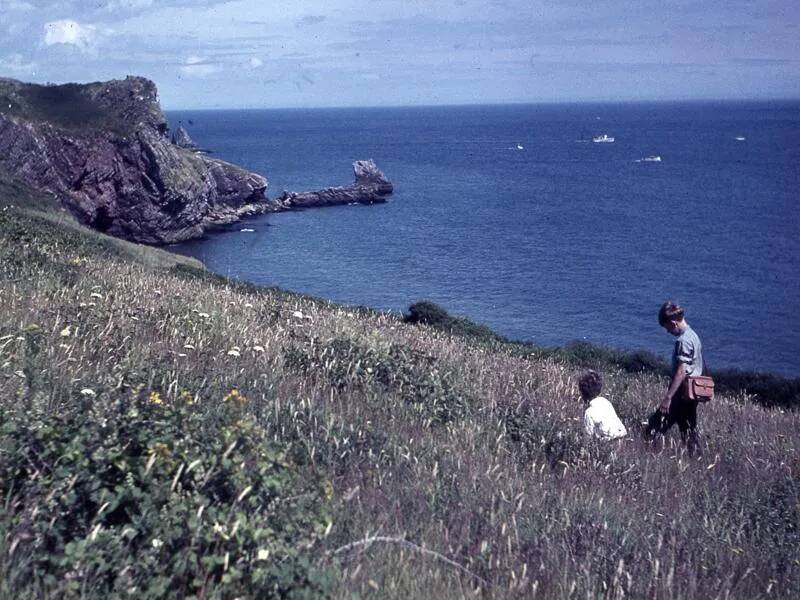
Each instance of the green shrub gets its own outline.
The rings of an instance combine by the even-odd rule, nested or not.
[[[245,397],[233,390],[215,410],[199,411],[188,392],[173,403],[165,403],[157,391],[146,393],[102,393],[94,396],[87,391],[59,416],[11,409],[0,411],[0,492],[6,503],[0,510],[0,551],[6,556],[0,576],[20,596],[32,596],[43,590],[56,595],[163,597],[167,595],[207,597],[272,597],[326,595],[327,579],[311,565],[311,551],[327,525],[323,486],[302,483],[293,464],[244,413]]]
[[[479,324],[465,318],[451,316],[444,308],[430,301],[425,300],[410,305],[408,313],[404,315],[404,322],[414,324],[425,324],[447,333],[467,337],[479,342],[488,343],[508,341],[504,337],[497,334],[484,325]]]

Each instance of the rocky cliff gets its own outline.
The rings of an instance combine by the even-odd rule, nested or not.
[[[137,76],[125,79],[81,85],[75,84],[41,86],[0,78],[0,168],[35,188],[52,193],[82,222],[107,233],[134,241],[159,244],[179,241],[199,236],[210,226],[233,222],[243,216],[276,209],[266,198],[267,179],[226,162],[193,152],[171,143],[165,118],[159,106],[156,87],[151,81]]]

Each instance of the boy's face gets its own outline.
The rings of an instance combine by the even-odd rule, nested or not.
[[[669,320],[663,325],[666,331],[674,336],[678,336],[680,333],[680,328],[678,322]]]

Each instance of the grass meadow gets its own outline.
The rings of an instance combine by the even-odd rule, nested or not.
[[[404,323],[401,316],[342,306],[274,289],[259,288],[216,277],[187,262],[128,248],[55,220],[11,208],[0,213],[0,539],[0,595],[26,597],[174,597],[576,598],[796,598],[800,585],[800,414],[793,410],[762,407],[745,391],[722,395],[700,408],[701,450],[691,457],[680,445],[677,432],[653,445],[642,440],[642,426],[668,382],[660,372],[604,368],[605,390],[629,430],[628,439],[604,444],[585,437],[576,382],[582,369],[557,353],[541,353],[502,341],[447,333],[428,326]]]

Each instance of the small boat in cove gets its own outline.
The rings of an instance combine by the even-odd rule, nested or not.
[[[601,134],[603,135],[593,136],[592,141],[595,143],[611,143],[615,142],[615,138],[607,135],[608,134]]]
[[[661,156],[657,155],[650,155],[638,160],[637,162],[662,162]]]

